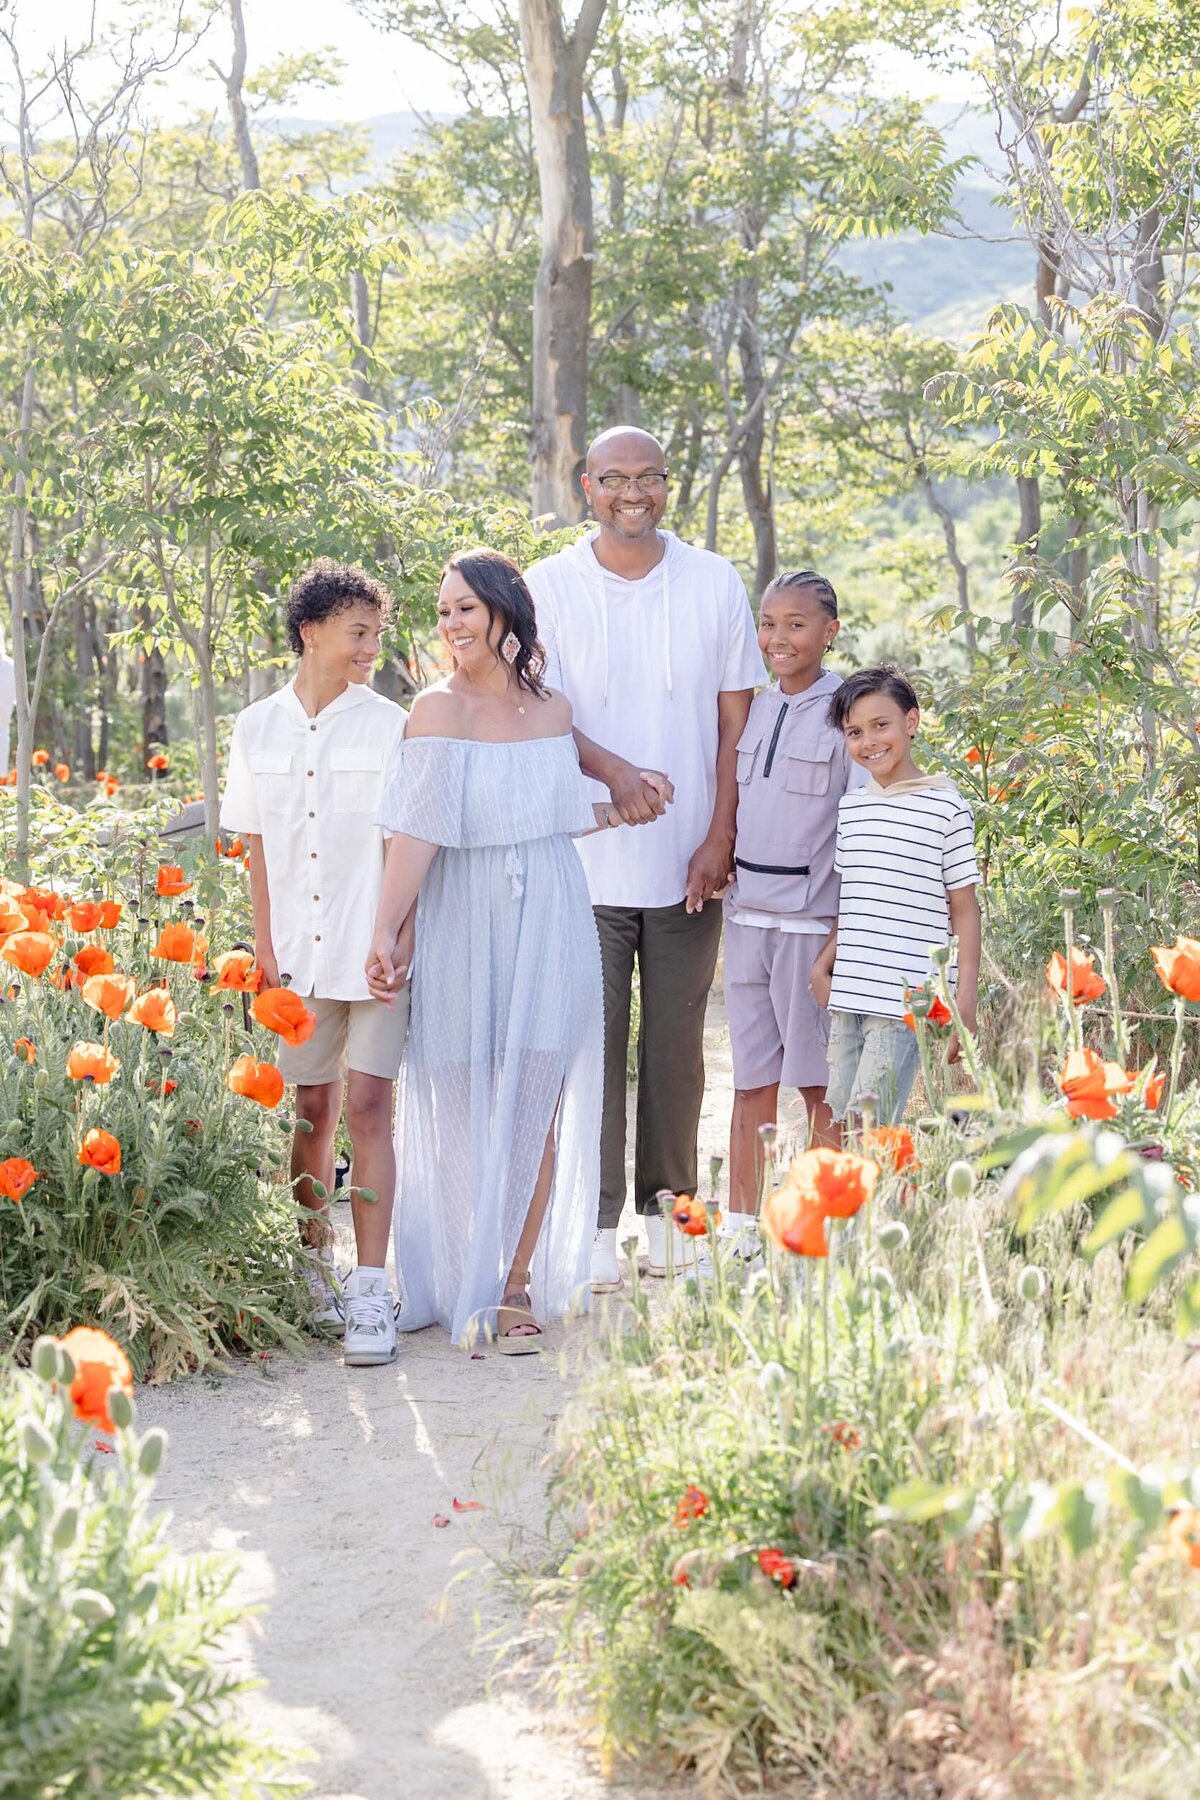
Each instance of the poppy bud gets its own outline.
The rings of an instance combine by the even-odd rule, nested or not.
[[[132,1426],[134,1418],[134,1404],[123,1387],[113,1386],[107,1394],[106,1407],[115,1429],[124,1430]]]
[[[1037,1265],[1027,1265],[1022,1271],[1018,1281],[1018,1290],[1021,1298],[1029,1304],[1035,1304],[1040,1301],[1046,1289],[1047,1281],[1045,1271]]]
[[[312,1179],[310,1185],[314,1196],[318,1199],[324,1201],[328,1196],[328,1190],[325,1184],[321,1181],[317,1179]]]
[[[295,1131],[305,1134],[311,1133],[314,1128],[311,1122],[303,1119],[297,1118],[294,1123],[294,1127]],[[285,1122],[281,1121],[285,1130],[288,1129]]]
[[[878,1239],[881,1249],[890,1252],[903,1249],[908,1242],[910,1234],[907,1227],[902,1221],[894,1220],[888,1222],[880,1229]]]
[[[975,1174],[970,1164],[961,1160],[957,1160],[948,1167],[946,1174],[946,1189],[949,1196],[955,1199],[966,1199],[973,1193],[976,1183]]]
[[[141,1582],[132,1596],[130,1604],[133,1611],[138,1614],[143,1614],[149,1611],[157,1599],[159,1591],[159,1582],[151,1576]]]
[[[51,1382],[56,1378],[58,1370],[58,1349],[55,1341],[52,1337],[44,1335],[38,1338],[34,1344],[31,1359],[31,1366],[36,1376],[44,1382]]]
[[[783,1391],[788,1386],[788,1374],[779,1362],[772,1360],[763,1364],[758,1375],[758,1384],[763,1394],[774,1395]]]
[[[138,1470],[144,1476],[151,1478],[156,1475],[162,1463],[167,1444],[167,1435],[161,1428],[154,1428],[146,1433],[141,1442],[138,1457]]]
[[[360,1186],[355,1190],[359,1197],[365,1200],[370,1204],[376,1204],[378,1200],[378,1195],[375,1189]]]
[[[895,1291],[895,1283],[890,1271],[877,1265],[869,1271],[869,1280],[876,1292],[886,1295]]]
[[[33,1465],[45,1464],[53,1457],[55,1446],[54,1439],[38,1419],[31,1417],[21,1421],[21,1441],[26,1460]]]
[[[58,1371],[57,1378],[62,1385],[69,1386],[74,1381],[76,1374],[76,1367],[73,1357],[59,1344],[58,1349]]]
[[[44,1068],[39,1068],[35,1073],[33,1080],[33,1085],[36,1092],[43,1092],[49,1087],[51,1079],[49,1071]]]
[[[95,1625],[108,1622],[115,1616],[115,1608],[107,1596],[95,1589],[87,1588],[79,1588],[71,1597],[68,1603],[70,1613],[86,1624]]]
[[[74,1503],[68,1503],[60,1511],[54,1523],[51,1534],[51,1547],[58,1551],[66,1550],[74,1541],[77,1534],[79,1521],[79,1509]]]

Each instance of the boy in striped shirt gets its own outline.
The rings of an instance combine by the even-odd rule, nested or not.
[[[862,1113],[861,1096],[875,1094],[877,1122],[893,1125],[902,1117],[917,1068],[916,1034],[903,1024],[907,989],[925,985],[932,976],[931,949],[958,940],[957,1001],[965,1026],[975,1030],[981,936],[971,810],[948,777],[924,774],[913,762],[912,747],[919,724],[918,699],[908,679],[891,666],[857,671],[833,694],[827,718],[843,732],[848,755],[870,776],[867,786],[847,793],[839,803],[835,865],[841,876],[838,923],[812,968],[813,995],[831,1011],[829,1106],[835,1121]],[[951,1039],[949,1061],[958,1060],[958,1043]]]

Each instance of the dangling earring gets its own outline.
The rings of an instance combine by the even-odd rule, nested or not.
[[[521,644],[519,639],[511,629],[501,644],[501,654],[509,665],[513,663],[520,652]]]

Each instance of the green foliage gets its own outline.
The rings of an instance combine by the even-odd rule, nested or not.
[[[189,1795],[204,1800],[261,1800],[302,1790],[284,1755],[238,1722],[235,1705],[246,1684],[221,1669],[221,1641],[243,1613],[230,1599],[231,1565],[209,1558],[170,1556],[162,1513],[152,1510],[154,1471],[161,1456],[161,1432],[139,1437],[132,1425],[118,1432],[112,1457],[93,1454],[94,1433],[78,1426],[57,1384],[9,1369],[0,1378],[0,1787],[18,1800],[80,1800],[95,1794],[130,1800]]]

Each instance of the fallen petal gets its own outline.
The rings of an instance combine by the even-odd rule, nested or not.
[[[479,1510],[483,1510],[483,1504],[477,1501],[470,1501],[462,1502],[456,1498],[452,1500],[453,1511],[461,1513]]]
[[[432,1522],[435,1528],[441,1529],[449,1526],[452,1522],[450,1518],[445,1515],[438,1514],[433,1516]]]

